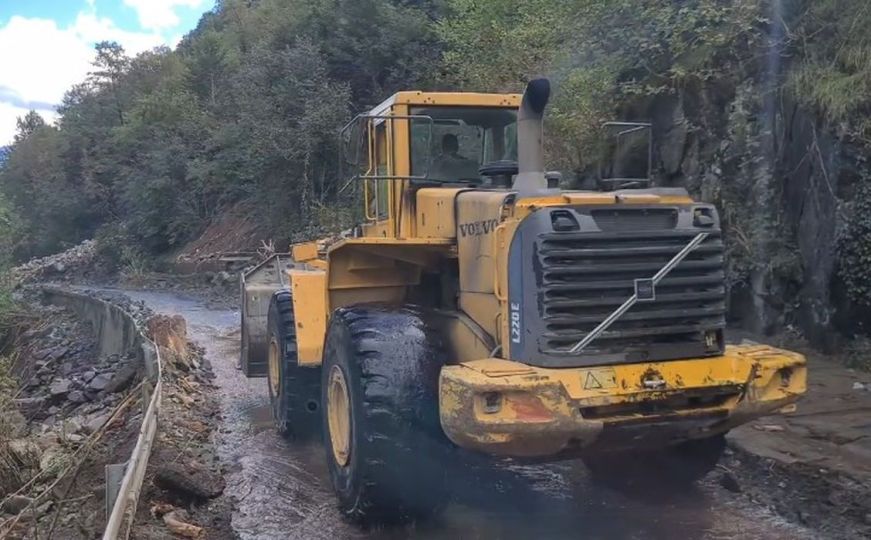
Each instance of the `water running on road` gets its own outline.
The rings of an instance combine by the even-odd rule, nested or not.
[[[812,538],[811,534],[751,505],[744,497],[726,492],[714,480],[686,493],[653,494],[650,502],[635,500],[590,484],[582,465],[576,462],[531,466],[488,466],[450,463],[450,476],[455,479],[454,502],[439,522],[397,529],[362,530],[343,522],[336,508],[329,483],[323,449],[318,445],[298,445],[282,439],[272,428],[265,379],[248,380],[235,367],[239,352],[239,311],[210,308],[203,302],[174,293],[124,290],[131,298],[145,302],[155,312],[181,315],[187,319],[189,338],[204,348],[215,373],[215,382],[221,393],[222,424],[217,439],[220,458],[229,468],[226,493],[235,499],[232,527],[242,539],[388,539],[413,537],[428,539],[618,538],[625,539],[727,539],[750,538],[783,539]],[[447,466],[426,462],[423,456],[421,466]]]

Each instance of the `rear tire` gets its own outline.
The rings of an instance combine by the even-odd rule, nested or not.
[[[687,441],[672,447],[648,452],[623,452],[592,454],[583,458],[594,482],[630,494],[646,494],[653,488],[655,493],[663,493],[661,488],[671,486],[681,488],[693,484],[715,468],[726,447],[725,435],[720,434],[712,437]]]
[[[300,367],[297,361],[297,351],[292,297],[289,290],[284,289],[275,292],[271,300],[268,315],[268,347],[267,378],[271,407],[277,431],[284,436],[300,439],[310,438],[319,432],[320,371],[316,368]]]
[[[322,375],[322,411],[325,448],[332,483],[343,515],[353,522],[402,522],[430,517],[442,511],[447,501],[447,494],[444,461],[452,448],[441,428],[438,410],[438,383],[445,356],[441,338],[428,321],[425,313],[410,307],[363,306],[339,309],[333,314],[327,334]]]

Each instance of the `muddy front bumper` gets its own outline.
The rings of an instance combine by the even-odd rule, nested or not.
[[[766,346],[728,346],[725,354],[717,357],[662,362],[564,369],[541,368],[499,359],[483,359],[443,368],[440,379],[440,414],[442,427],[449,438],[461,447],[496,455],[535,458],[544,458],[593,450],[616,450],[634,448],[653,448],[724,432],[758,417],[794,408],[793,404],[806,390],[806,362],[803,355]]]

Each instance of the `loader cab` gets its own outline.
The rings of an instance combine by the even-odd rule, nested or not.
[[[441,106],[437,107],[416,107],[412,109],[414,115],[433,121],[430,125],[428,121],[411,121],[411,166],[412,176],[426,176],[426,182],[436,184],[466,184],[475,185],[486,181],[479,170],[483,165],[498,161],[517,161],[516,135],[517,121],[516,110],[496,108],[460,107]]]
[[[361,227],[363,236],[406,238],[414,236],[416,223],[414,208],[416,191],[425,187],[455,188],[481,186],[493,187],[492,177],[480,174],[481,166],[496,162],[517,162],[517,110],[521,96],[510,94],[423,92],[399,92],[368,112],[353,119],[341,132],[341,145],[348,183],[360,192],[364,221]]]

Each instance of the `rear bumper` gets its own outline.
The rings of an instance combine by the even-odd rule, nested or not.
[[[535,458],[543,458],[600,449],[654,448],[721,433],[756,418],[776,412],[794,403],[806,390],[806,362],[803,355],[766,346],[729,346],[723,356],[708,358],[590,368],[546,369],[498,359],[484,359],[443,368],[440,380],[440,413],[442,427],[449,438],[461,447],[496,455]]]

